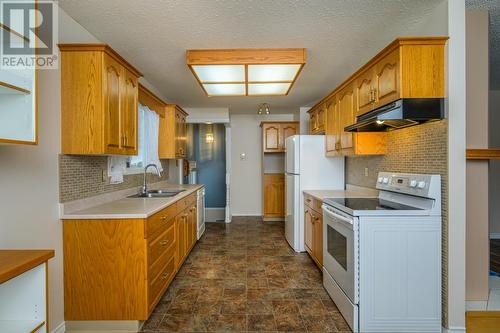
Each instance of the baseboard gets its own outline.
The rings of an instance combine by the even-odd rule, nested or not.
[[[442,333],[462,333],[466,332],[465,328],[444,328],[443,326],[442,331]]]
[[[141,328],[143,322],[139,321],[131,320],[123,320],[109,321],[104,320],[100,321],[66,321],[66,329],[65,333],[137,333]]]
[[[65,323],[64,321],[61,323],[55,328],[50,332],[54,333],[64,333],[66,332]]]
[[[263,215],[259,213],[260,214],[248,213],[243,214],[241,213],[234,213],[233,212],[232,217],[260,217]]]
[[[205,208],[205,222],[221,222],[225,221],[225,209],[224,207],[222,208]]]
[[[490,239],[500,239],[500,233],[490,233],[489,236]]]

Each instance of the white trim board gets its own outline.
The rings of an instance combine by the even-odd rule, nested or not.
[[[61,323],[55,328],[50,332],[54,333],[64,333],[66,332],[65,323],[64,321]]]
[[[457,327],[451,328],[444,328],[443,326],[442,331],[442,333],[461,333],[466,332],[466,329],[464,328],[455,328]]]
[[[490,239],[500,239],[500,233],[490,233],[489,236]]]

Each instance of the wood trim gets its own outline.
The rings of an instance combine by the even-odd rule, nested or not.
[[[241,64],[245,65],[252,64],[306,64],[306,48],[284,48],[274,49],[270,49],[194,49],[186,51],[186,61],[187,65],[206,65],[215,64],[234,65]]]
[[[260,123],[260,127],[261,127],[266,124],[299,124],[299,121],[263,121]]]
[[[144,75],[139,71],[126,60],[119,54],[108,45],[104,44],[95,43],[97,44],[79,43],[74,43],[70,44],[58,44],[60,51],[70,52],[73,51],[89,51],[87,52],[96,51],[100,51],[106,53],[120,63],[135,75],[138,77],[142,77]]]
[[[24,88],[13,85],[6,82],[0,81],[0,86],[14,90],[18,92],[20,92],[24,94],[30,94],[31,92],[30,90],[24,89]]]
[[[467,333],[497,333],[500,326],[500,311],[466,311],[466,329]]]
[[[466,152],[466,158],[469,160],[500,160],[500,149],[492,149],[486,148],[488,149],[467,149]]]
[[[157,96],[152,92],[140,83],[139,84],[138,89],[139,93],[138,98],[139,102],[157,113],[161,116],[164,116],[165,110],[167,103]]]
[[[320,100],[310,108],[314,109],[320,106],[319,105],[325,102],[339,91],[349,84],[358,76],[368,69],[369,69],[377,62],[394,50],[402,45],[445,45],[449,37],[445,36],[435,36],[431,37],[401,37],[397,38],[372,58],[369,61],[350,76],[339,85],[325,97]]]
[[[54,250],[0,250],[0,284],[5,282],[47,261],[55,255]]]

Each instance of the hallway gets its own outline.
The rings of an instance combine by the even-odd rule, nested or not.
[[[143,332],[338,332],[350,332],[349,327],[323,288],[321,273],[307,254],[297,254],[292,251],[284,238],[284,223],[263,223],[260,218],[235,217],[231,224],[207,223],[207,229],[203,237],[197,244],[155,310],[148,322],[143,326]]]

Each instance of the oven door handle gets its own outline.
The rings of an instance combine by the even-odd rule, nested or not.
[[[326,214],[333,218],[341,221],[348,225],[348,226],[352,228],[353,224],[354,226],[353,219],[347,218],[332,211],[327,206],[323,205],[322,207],[325,214]]]

